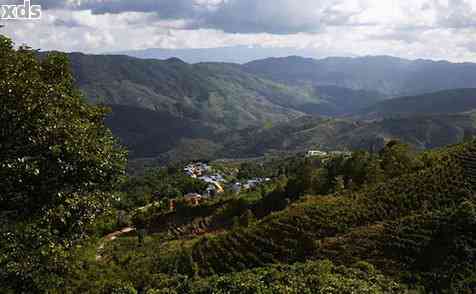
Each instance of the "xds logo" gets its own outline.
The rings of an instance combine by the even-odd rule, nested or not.
[[[33,20],[41,18],[42,12],[41,5],[31,5],[30,0],[24,0],[24,5],[0,5],[0,19],[5,20]]]

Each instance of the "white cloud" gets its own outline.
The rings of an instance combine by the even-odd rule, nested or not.
[[[200,48],[239,45],[258,45],[276,47],[314,48],[316,56],[339,55],[377,55],[384,54],[410,58],[448,59],[454,61],[476,61],[476,4],[476,0],[284,0],[142,0],[134,1],[88,0],[64,6],[64,1],[47,0],[48,9],[43,12],[43,20],[35,22],[3,22],[7,26],[0,31],[10,36],[19,44],[26,43],[33,47],[47,50],[80,51],[95,53],[150,48]],[[163,9],[168,4],[173,5]]]

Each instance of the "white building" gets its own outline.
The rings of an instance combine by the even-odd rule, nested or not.
[[[324,157],[328,155],[327,152],[316,150],[309,150],[306,155],[306,157]]]

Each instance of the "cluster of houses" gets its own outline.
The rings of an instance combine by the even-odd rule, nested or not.
[[[221,183],[225,181],[222,175],[217,173],[213,173],[213,170],[208,164],[200,162],[191,163],[184,167],[183,172],[188,176],[202,181],[208,184],[207,190],[203,194],[193,193],[185,194],[182,200],[186,203],[191,206],[197,206],[206,199],[217,195],[224,192],[224,190]],[[175,210],[177,203],[177,199],[171,199],[170,202],[170,210]]]
[[[212,169],[209,165],[205,163],[198,162],[196,163],[191,163],[184,167],[185,174],[191,177],[202,181],[208,184],[206,191],[206,196],[211,197],[224,192],[224,190],[220,183],[224,182],[223,176],[217,173],[213,174]]]
[[[262,184],[266,182],[270,182],[272,180],[269,178],[256,178],[241,182],[236,182],[233,184],[231,188],[233,192],[237,194],[241,192],[241,191],[253,189]]]
[[[184,169],[185,174],[193,178],[197,178],[202,176],[208,173],[212,170],[210,166],[208,164],[199,162],[197,163],[191,163],[184,167],[183,171]]]
[[[183,171],[188,176],[202,181],[208,184],[206,191],[202,194],[194,193],[190,193],[184,196],[181,200],[191,206],[196,206],[198,205],[208,198],[224,192],[224,189],[222,185],[226,184],[226,180],[221,174],[214,172],[212,168],[206,163],[196,162],[198,163],[191,163],[184,167]],[[241,192],[255,188],[261,184],[272,180],[269,178],[256,178],[240,182],[236,182],[228,186],[233,192],[237,194]],[[176,209],[178,199],[172,199],[170,202],[170,210],[172,211]]]

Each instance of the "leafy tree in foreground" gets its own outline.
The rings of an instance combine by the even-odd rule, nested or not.
[[[36,51],[23,47],[16,50],[9,39],[0,34],[0,265],[0,292],[44,292],[48,289],[62,286],[62,278],[67,274],[68,251],[86,237],[86,230],[99,214],[107,211],[114,187],[125,171],[126,153],[118,147],[110,132],[102,123],[107,110],[102,107],[87,105],[75,88],[66,55],[51,54],[39,61]]]

